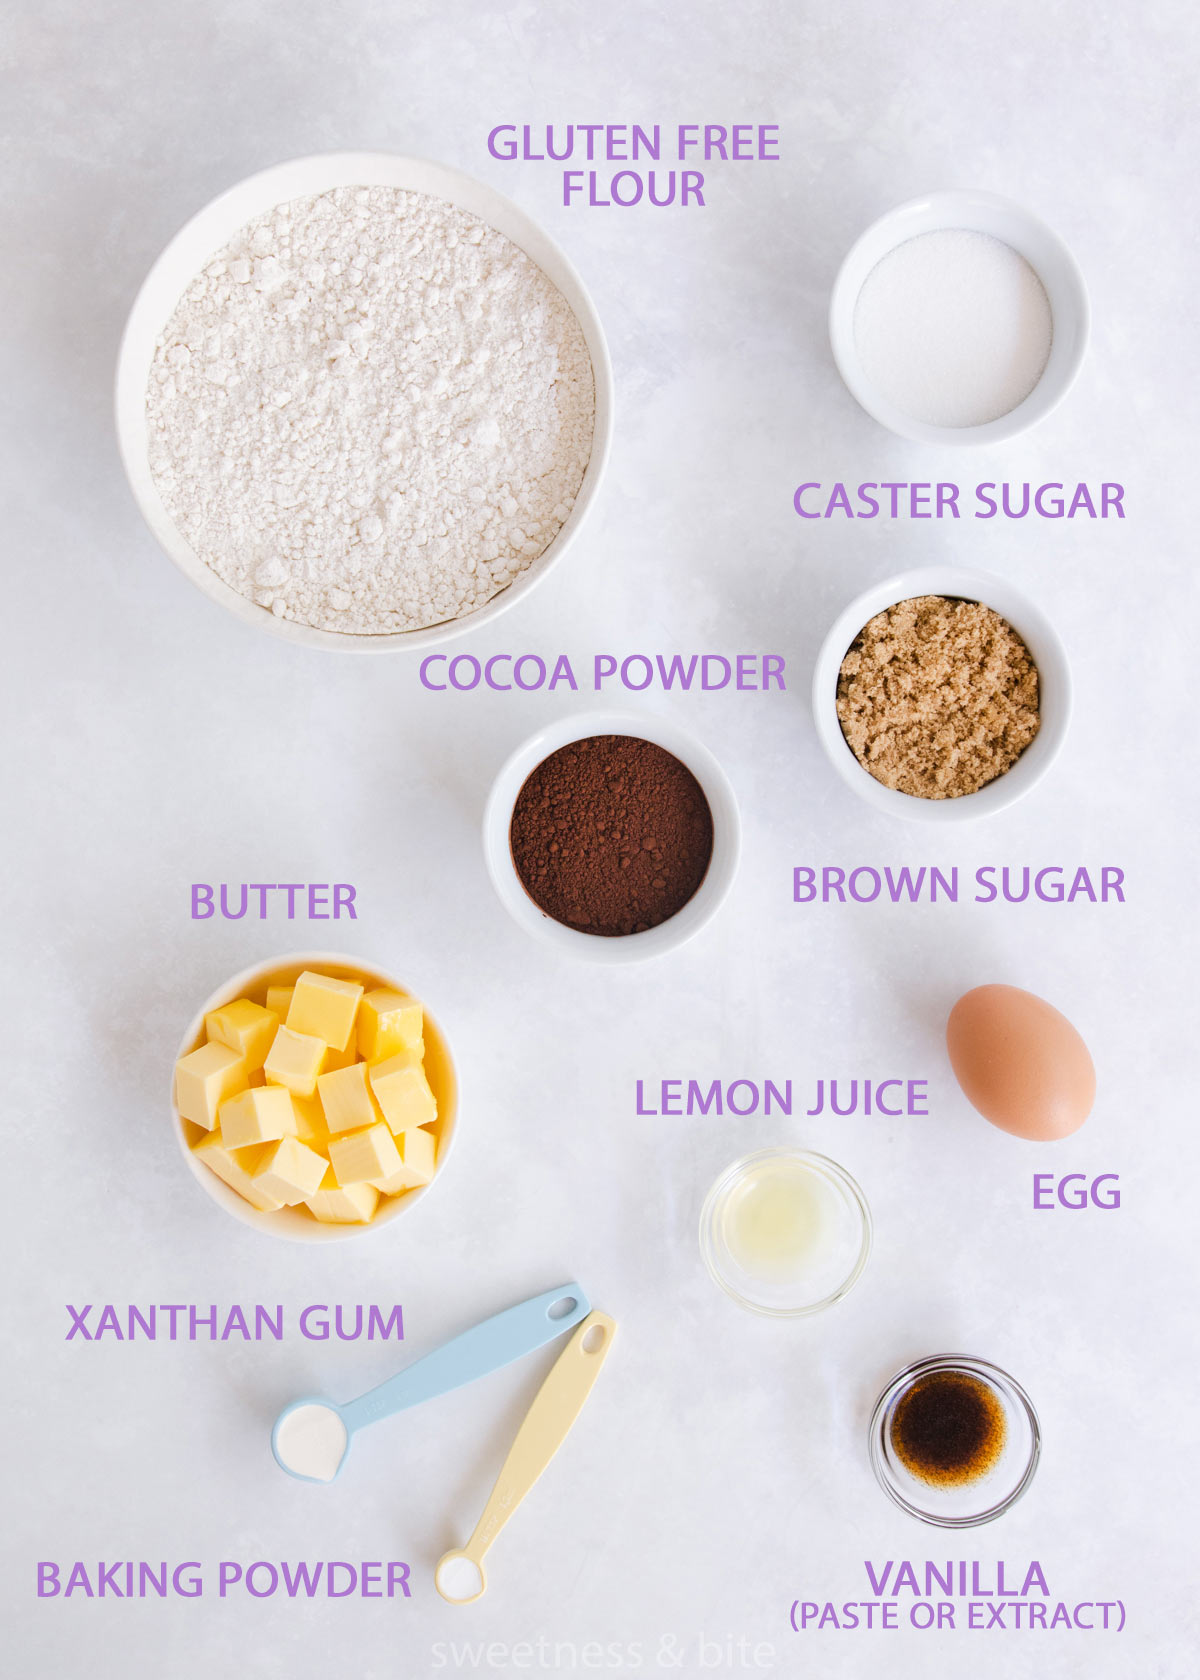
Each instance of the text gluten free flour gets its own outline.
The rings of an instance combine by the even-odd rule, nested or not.
[[[146,394],[150,466],[166,509],[196,554],[235,590],[277,615],[317,628],[364,634],[412,630],[472,613],[529,567],[567,519],[590,457],[594,416],[593,370],[579,322],[559,291],[516,245],[487,224],[439,199],[389,187],[351,187],[293,200],[247,223],[191,283],[158,341]]]

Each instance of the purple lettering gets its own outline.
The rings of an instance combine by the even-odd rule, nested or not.
[[[67,1310],[72,1320],[72,1325],[65,1339],[70,1342],[78,1333],[82,1335],[83,1339],[90,1342],[92,1337],[84,1322],[92,1309],[91,1304],[87,1304],[79,1313],[72,1305],[67,1304]]]
[[[385,1322],[379,1307],[372,1305],[369,1310],[367,1325],[367,1340],[404,1339],[403,1316],[401,1306],[395,1304]]]

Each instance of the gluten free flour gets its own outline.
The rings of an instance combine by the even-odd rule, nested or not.
[[[593,369],[580,325],[563,296],[521,248],[479,219],[437,198],[389,187],[348,187],[286,202],[245,225],[189,284],[157,344],[146,394],[150,468],[167,511],[196,554],[234,590],[278,616],[314,627],[363,635],[415,630],[474,612],[526,570],[554,539],[570,512],[591,455],[594,417]]]

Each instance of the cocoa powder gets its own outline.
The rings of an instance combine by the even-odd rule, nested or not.
[[[577,740],[551,754],[528,776],[516,800],[510,826],[510,847],[517,874],[534,903],[556,922],[592,934],[611,938],[645,931],[671,918],[690,900],[702,882],[713,851],[713,823],[706,797],[692,772],[667,750],[637,736],[605,735]]]

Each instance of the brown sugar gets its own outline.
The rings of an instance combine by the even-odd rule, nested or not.
[[[710,808],[698,781],[682,762],[657,744],[636,737],[605,735],[577,740],[551,754],[529,775],[516,799],[510,826],[510,848],[516,872],[532,900],[552,919],[588,934],[610,937],[643,932],[675,915],[699,889],[713,852],[713,824]]]
[[[901,601],[871,619],[858,634],[841,663],[835,708],[845,737],[861,766],[886,787],[922,798],[947,799],[971,794],[1008,771],[1037,735],[1040,723],[1038,670],[1025,644],[1005,619],[982,603],[939,596],[924,596]]]

